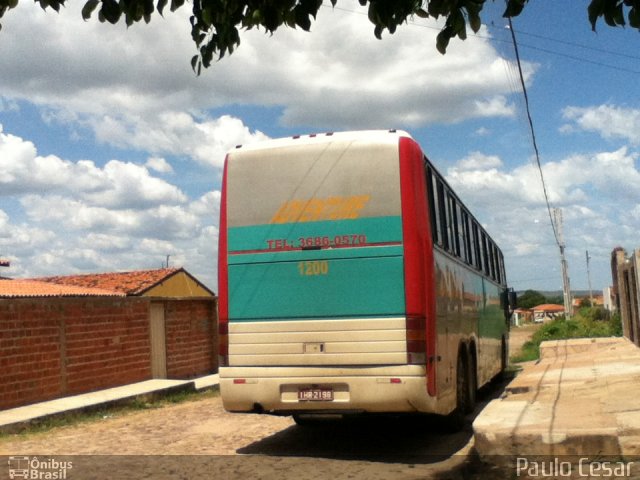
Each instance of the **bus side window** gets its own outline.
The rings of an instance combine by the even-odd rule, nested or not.
[[[465,238],[465,244],[467,259],[467,263],[472,266],[476,265],[475,264],[475,260],[473,244],[473,240],[471,230],[471,224],[468,212],[463,210],[463,226]]]
[[[451,248],[452,252],[455,256],[460,257],[460,241],[459,236],[460,232],[459,225],[458,207],[454,197],[448,192],[448,201],[449,217]]]
[[[434,176],[431,167],[427,166],[426,173],[427,179],[426,177],[427,190],[430,220],[430,224],[432,232],[432,239],[435,244],[442,246],[442,233],[440,227],[440,220],[439,216],[440,210],[438,204],[438,199],[436,193],[436,185]]]
[[[467,264],[471,264],[470,240],[469,235],[469,231],[468,214],[465,210],[461,208],[459,218],[461,225],[460,231],[461,235],[461,240],[463,251],[463,259]]]
[[[493,247],[493,251],[495,252],[496,266],[496,279],[498,283],[502,283],[504,277],[502,274],[502,257],[501,259],[502,253],[498,247],[498,246],[494,244]]]
[[[474,265],[478,271],[483,269],[482,260],[480,241],[477,222],[473,221],[472,225],[473,235],[474,249],[475,261]]]
[[[493,242],[489,239],[488,238],[487,246],[488,244],[489,262],[490,270],[489,274],[492,279],[496,280],[497,276],[496,271],[496,264],[495,251]]]
[[[485,275],[489,276],[490,274],[489,258],[487,240],[486,234],[483,232],[481,232],[481,244],[483,264],[483,270]]]
[[[450,246],[449,239],[447,224],[446,208],[444,186],[442,180],[438,179],[436,180],[437,186],[437,193],[439,216],[440,224],[440,228],[442,235],[442,245],[445,250],[449,250]]]

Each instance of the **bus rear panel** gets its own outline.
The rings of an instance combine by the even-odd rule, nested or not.
[[[436,385],[436,344],[435,265],[427,211],[423,154],[406,133],[390,131],[328,134],[270,141],[255,146],[239,147],[228,154],[224,169],[219,246],[220,385],[223,404],[228,411],[282,414],[330,412],[420,412],[449,413],[454,405],[438,400]]]

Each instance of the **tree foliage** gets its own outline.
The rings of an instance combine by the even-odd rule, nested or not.
[[[213,61],[233,52],[240,43],[240,31],[261,28],[271,34],[281,27],[299,28],[309,31],[323,0],[192,0],[191,34],[198,52],[191,60],[192,68],[199,74],[203,67],[208,68]],[[440,53],[444,54],[451,39],[456,37],[465,40],[468,26],[475,33],[481,28],[481,12],[486,0],[359,0],[360,5],[368,7],[368,18],[374,27],[373,34],[380,39],[385,30],[393,34],[399,26],[414,16],[444,18],[445,23],[436,40],[436,47]],[[98,21],[115,24],[123,20],[129,26],[142,21],[150,22],[155,11],[162,16],[168,6],[171,12],[183,6],[186,0],[86,0],[82,12],[82,18],[89,20],[97,10]],[[594,30],[599,19],[603,19],[609,26],[624,26],[627,18],[630,26],[640,30],[640,0],[591,0],[588,9],[588,18]],[[504,17],[516,17],[522,12],[528,0],[505,0]],[[50,8],[58,12],[67,0],[34,0],[44,9]],[[0,19],[9,10],[17,6],[19,0],[0,0]],[[334,8],[338,0],[330,0]]]
[[[519,296],[518,299],[518,307],[521,308],[530,309],[539,305],[547,303],[547,298],[541,293],[537,291],[533,290],[527,290]]]

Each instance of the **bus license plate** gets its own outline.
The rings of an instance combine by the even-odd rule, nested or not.
[[[333,389],[302,389],[298,391],[298,401],[333,401]]]

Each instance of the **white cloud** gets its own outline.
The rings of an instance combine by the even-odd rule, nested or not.
[[[31,276],[89,271],[107,271],[159,267],[170,254],[171,264],[185,266],[211,287],[215,287],[215,253],[220,191],[210,191],[192,200],[177,187],[152,175],[147,167],[113,159],[100,168],[91,160],[71,161],[52,156],[41,157],[32,143],[0,131],[0,176],[2,183],[0,194],[6,198],[11,195],[19,200],[8,211],[0,210],[0,253],[12,261],[11,271],[2,273],[13,276]],[[153,157],[148,163],[165,171],[168,162]]]
[[[636,246],[640,212],[640,171],[636,164],[638,154],[625,148],[613,151],[569,156],[559,161],[542,164],[552,206],[562,208],[564,223],[564,237],[570,264],[574,270],[581,273],[586,249],[594,256],[595,269],[608,285],[610,279],[608,257],[614,246],[622,244]],[[497,158],[474,152],[461,160],[447,171],[447,179],[465,203],[484,225],[502,248],[509,260],[508,274],[525,281],[515,287],[529,287],[537,282],[560,285],[559,254],[552,231],[550,218],[544,200],[538,170],[530,163],[510,169]],[[619,208],[623,197],[625,208]]]
[[[486,155],[480,152],[473,152],[458,162],[456,167],[461,170],[476,170],[496,168],[503,166],[502,160],[498,156],[492,155]]]
[[[122,208],[166,202],[174,204],[184,203],[187,197],[176,187],[160,179],[151,176],[146,167],[117,160],[110,161],[102,168],[97,167],[92,161],[84,160],[73,162],[51,155],[44,157],[38,155],[35,147],[32,143],[10,134],[4,134],[0,128],[0,184],[2,188],[0,195],[8,195],[55,192],[76,196],[89,204],[107,207]]]
[[[640,137],[637,135],[640,130],[640,110],[605,104],[593,107],[568,107],[563,110],[563,119],[574,122],[575,123],[562,126],[561,131],[570,133],[579,129],[597,133],[607,139],[619,138],[636,145],[640,142]]]
[[[144,165],[150,170],[155,171],[159,173],[173,173],[173,168],[169,162],[167,162],[165,158],[159,157],[149,157]]]
[[[265,137],[259,132],[252,132],[238,120],[227,117],[211,118],[204,111],[230,104],[268,106],[282,108],[281,124],[309,129],[325,129],[416,126],[434,122],[458,122],[464,119],[514,115],[514,110],[504,96],[511,93],[507,72],[508,66],[484,35],[452,42],[446,57],[435,51],[436,23],[430,21],[402,26],[394,35],[386,35],[382,43],[373,37],[372,27],[357,2],[344,4],[354,12],[322,8],[311,34],[286,28],[268,38],[258,30],[242,32],[242,44],[233,55],[215,64],[199,78],[190,70],[189,59],[196,51],[189,34],[188,8],[153,19],[150,25],[136,25],[128,29],[80,19],[81,4],[69,4],[59,16],[22,2],[3,18],[3,40],[0,44],[0,90],[8,100],[25,99],[41,107],[48,121],[68,125],[75,136],[78,124],[91,128],[99,141],[120,147],[136,148],[157,155],[186,155],[206,164],[220,166],[223,153],[230,146]],[[533,68],[525,65],[529,77]]]

